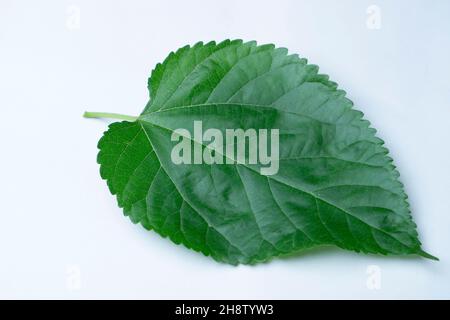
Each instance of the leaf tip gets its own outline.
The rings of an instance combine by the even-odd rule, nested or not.
[[[420,250],[417,254],[422,257],[432,260],[437,261],[439,261],[439,258],[432,255],[422,250]]]

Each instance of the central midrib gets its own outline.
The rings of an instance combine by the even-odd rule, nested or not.
[[[296,187],[282,180],[278,179],[273,176],[268,176],[266,177],[289,187],[293,189],[304,193],[333,207],[359,221],[371,228],[376,230],[384,234],[398,242],[402,245],[410,249],[411,247],[390,234],[383,230],[377,227],[373,226],[368,223],[345,209],[330,201],[321,197],[315,193],[311,191],[301,188]],[[138,119],[137,121],[141,124],[142,128],[150,142],[153,145],[150,138],[141,122],[143,121],[151,125],[170,132],[173,133],[174,131],[170,128],[164,127],[158,124],[154,123],[150,121],[151,117],[144,119]],[[158,152],[155,152],[161,165],[165,171],[172,183],[176,184],[169,175],[165,166],[158,155]],[[195,140],[190,137],[179,134],[183,137],[201,145],[208,148],[208,146]],[[250,170],[259,174],[258,171],[247,165],[236,162],[236,165],[241,165],[246,168]],[[186,108],[198,106],[211,105],[217,105],[216,103],[214,104],[209,104],[188,106],[184,106],[177,108]],[[252,106],[277,109],[267,106],[253,105],[249,105]],[[167,110],[173,110],[171,109],[157,111],[154,113],[164,112]],[[227,158],[234,161],[236,160],[230,158],[223,154],[221,155]],[[189,203],[192,207],[192,205],[186,198],[185,201]],[[148,113],[145,115],[150,115],[153,113]],[[233,105],[242,105],[240,104],[230,104]],[[179,189],[180,195],[181,193]]]

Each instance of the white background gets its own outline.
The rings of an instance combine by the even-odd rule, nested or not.
[[[245,1],[241,0],[213,1],[26,1],[0,0],[0,147],[0,298],[268,298],[450,298],[450,170],[449,166],[450,110],[450,1],[293,1]],[[365,256],[337,249],[316,250],[295,258],[281,259],[255,266],[227,266],[177,245],[125,219],[98,172],[96,143],[107,126],[106,121],[82,119],[84,110],[139,114],[148,100],[146,82],[152,68],[173,49],[202,40],[222,40],[226,38],[240,38],[283,46],[315,63],[344,89],[386,142],[399,168],[425,250],[439,257],[440,263],[418,258]],[[381,29],[371,29],[370,16],[366,11],[373,3],[381,10]],[[378,274],[380,289],[369,285]]]

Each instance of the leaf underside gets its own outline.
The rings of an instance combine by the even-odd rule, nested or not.
[[[318,73],[318,67],[295,55],[288,55],[287,49],[237,40],[218,43],[199,43],[192,47],[186,46],[171,54],[153,70],[148,83],[151,99],[136,122],[113,122],[99,142],[98,160],[102,178],[107,180],[110,191],[117,196],[118,203],[133,222],[185,246],[222,262],[233,264],[250,264],[268,260],[275,256],[291,254],[320,245],[331,245],[358,252],[401,255],[414,254],[434,258],[421,250],[416,227],[411,217],[406,195],[398,179],[399,175],[381,140],[360,111],[353,109],[352,103],[329,77]],[[258,165],[241,164],[227,165],[174,165],[170,157],[172,147],[171,134],[176,128],[188,128],[191,132],[195,120],[203,120],[203,129],[248,128],[278,128],[280,133],[280,162],[278,174],[270,176],[261,175]]]

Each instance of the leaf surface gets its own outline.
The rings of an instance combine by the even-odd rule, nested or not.
[[[106,179],[111,192],[117,196],[118,204],[134,223],[140,223],[177,243],[212,257],[218,261],[234,264],[249,264],[268,260],[274,256],[291,254],[320,245],[333,245],[358,252],[403,255],[415,254],[433,258],[422,250],[399,175],[385,147],[363,116],[327,76],[318,74],[318,67],[295,55],[288,55],[287,49],[237,40],[218,43],[199,43],[192,47],[186,46],[171,54],[154,69],[148,83],[150,100],[136,122],[114,122],[99,142],[99,160],[102,179]],[[193,132],[194,121],[202,120],[204,130],[217,127],[225,135],[225,128],[260,129],[279,129],[279,171],[273,175],[261,175],[261,164],[236,163],[232,164],[174,164],[171,160],[171,152],[175,142],[171,141],[171,134],[180,127]],[[206,143],[189,136],[194,146],[205,149]]]

